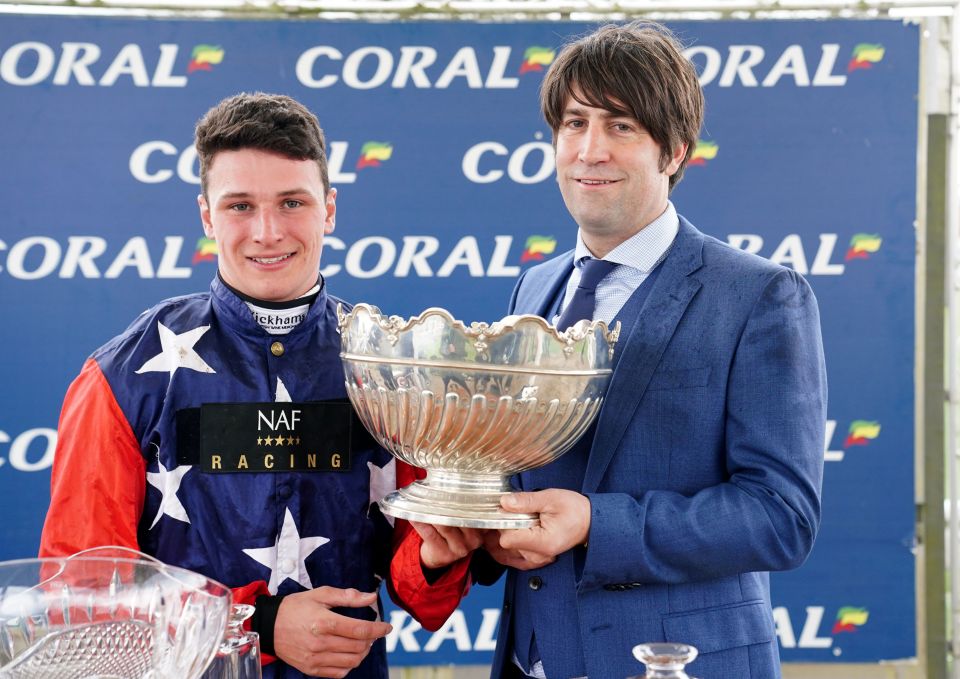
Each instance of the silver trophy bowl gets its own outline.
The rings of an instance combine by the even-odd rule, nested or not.
[[[563,333],[535,315],[511,316],[494,323],[473,323],[469,327],[442,309],[432,308],[413,318],[386,317],[375,307],[360,303],[349,312],[338,310],[347,393],[360,419],[376,440],[399,460],[426,470],[426,478],[386,496],[379,505],[390,516],[442,525],[481,528],[519,528],[537,525],[537,515],[506,513],[499,508],[500,496],[510,491],[510,476],[551,463],[572,447],[598,414],[612,372],[611,365],[619,324],[610,332],[604,322],[581,321]]]
[[[170,567],[152,559],[124,556],[81,556],[0,562],[0,679],[197,679],[213,659],[223,639],[231,609],[232,593],[227,587],[191,571]]]

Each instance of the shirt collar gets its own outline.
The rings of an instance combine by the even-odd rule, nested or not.
[[[609,252],[603,259],[634,268],[644,273],[649,273],[663,257],[677,235],[679,228],[679,218],[672,202],[668,201],[667,206],[662,214],[631,237]],[[574,259],[575,265],[580,266],[585,259],[594,257],[583,241],[582,233],[578,230]]]
[[[245,336],[255,338],[270,337],[255,319],[245,301],[234,292],[221,280],[219,276],[215,276],[211,284],[212,304],[220,320],[235,331]],[[326,312],[327,302],[327,295],[325,280],[321,277],[319,281],[320,288],[315,299],[306,314],[306,318],[289,333],[288,337],[292,337],[305,332],[309,332],[311,328],[316,326],[313,320]]]

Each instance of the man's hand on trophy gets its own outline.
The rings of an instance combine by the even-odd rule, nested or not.
[[[482,545],[484,531],[477,529],[437,525],[411,521],[411,525],[421,537],[423,541],[420,551],[421,562],[424,567],[432,569],[443,568],[467,556]]]
[[[316,589],[286,596],[280,605],[274,628],[274,649],[279,658],[310,676],[343,677],[363,661],[375,640],[388,634],[393,627],[387,623],[354,619],[331,611],[335,607],[364,608],[376,605],[376,593],[366,593],[355,590],[324,586]]]
[[[489,540],[484,544],[495,560],[502,564],[521,570],[528,570],[541,567],[554,561],[558,555],[572,548],[586,544],[589,534],[591,515],[590,501],[587,497],[574,491],[559,489],[550,489],[542,491],[512,493],[501,498],[501,507],[506,511],[522,513],[538,513],[540,525],[529,528],[499,531],[499,541]]]
[[[555,561],[555,557],[527,551],[522,551],[515,549],[506,549],[501,546],[501,535],[515,531],[509,530],[498,531],[492,529],[484,537],[484,549],[490,554],[493,559],[502,565],[520,570],[529,570],[542,567]]]

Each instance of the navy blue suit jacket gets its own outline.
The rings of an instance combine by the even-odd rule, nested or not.
[[[570,550],[544,569],[522,572],[509,569],[493,676],[499,677],[513,656],[513,616],[529,616],[548,678],[557,679],[585,674],[592,679],[617,679],[642,673],[630,650],[638,643],[665,640],[693,644],[702,654],[687,670],[702,678],[770,679],[781,675],[772,615],[768,571],[791,569],[803,563],[812,548],[819,524],[826,410],[826,380],[817,303],[808,283],[797,273],[707,237],[682,218],[679,233],[629,334],[619,337],[617,363],[599,417],[589,457],[579,465],[559,461],[519,476],[522,489],[573,488],[589,496],[592,510],[589,547]],[[570,274],[573,259],[569,253],[525,271],[516,285],[509,312],[546,315]]]

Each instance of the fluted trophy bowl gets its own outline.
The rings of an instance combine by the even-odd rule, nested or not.
[[[224,637],[233,597],[228,587],[193,572],[171,567],[152,559],[81,555],[73,557],[18,560],[0,563],[0,679],[197,679],[211,661]]]
[[[378,308],[360,303],[348,313],[338,308],[347,393],[360,419],[376,440],[399,460],[426,470],[426,478],[388,495],[379,502],[382,512],[395,517],[442,525],[481,528],[519,528],[537,525],[537,515],[502,512],[499,498],[510,490],[510,476],[547,464],[568,451],[596,418],[612,371],[613,351],[620,325],[610,332],[604,322],[581,321],[564,333],[534,315],[511,316],[493,323],[463,324],[442,308],[431,308],[410,319],[382,315]]]

